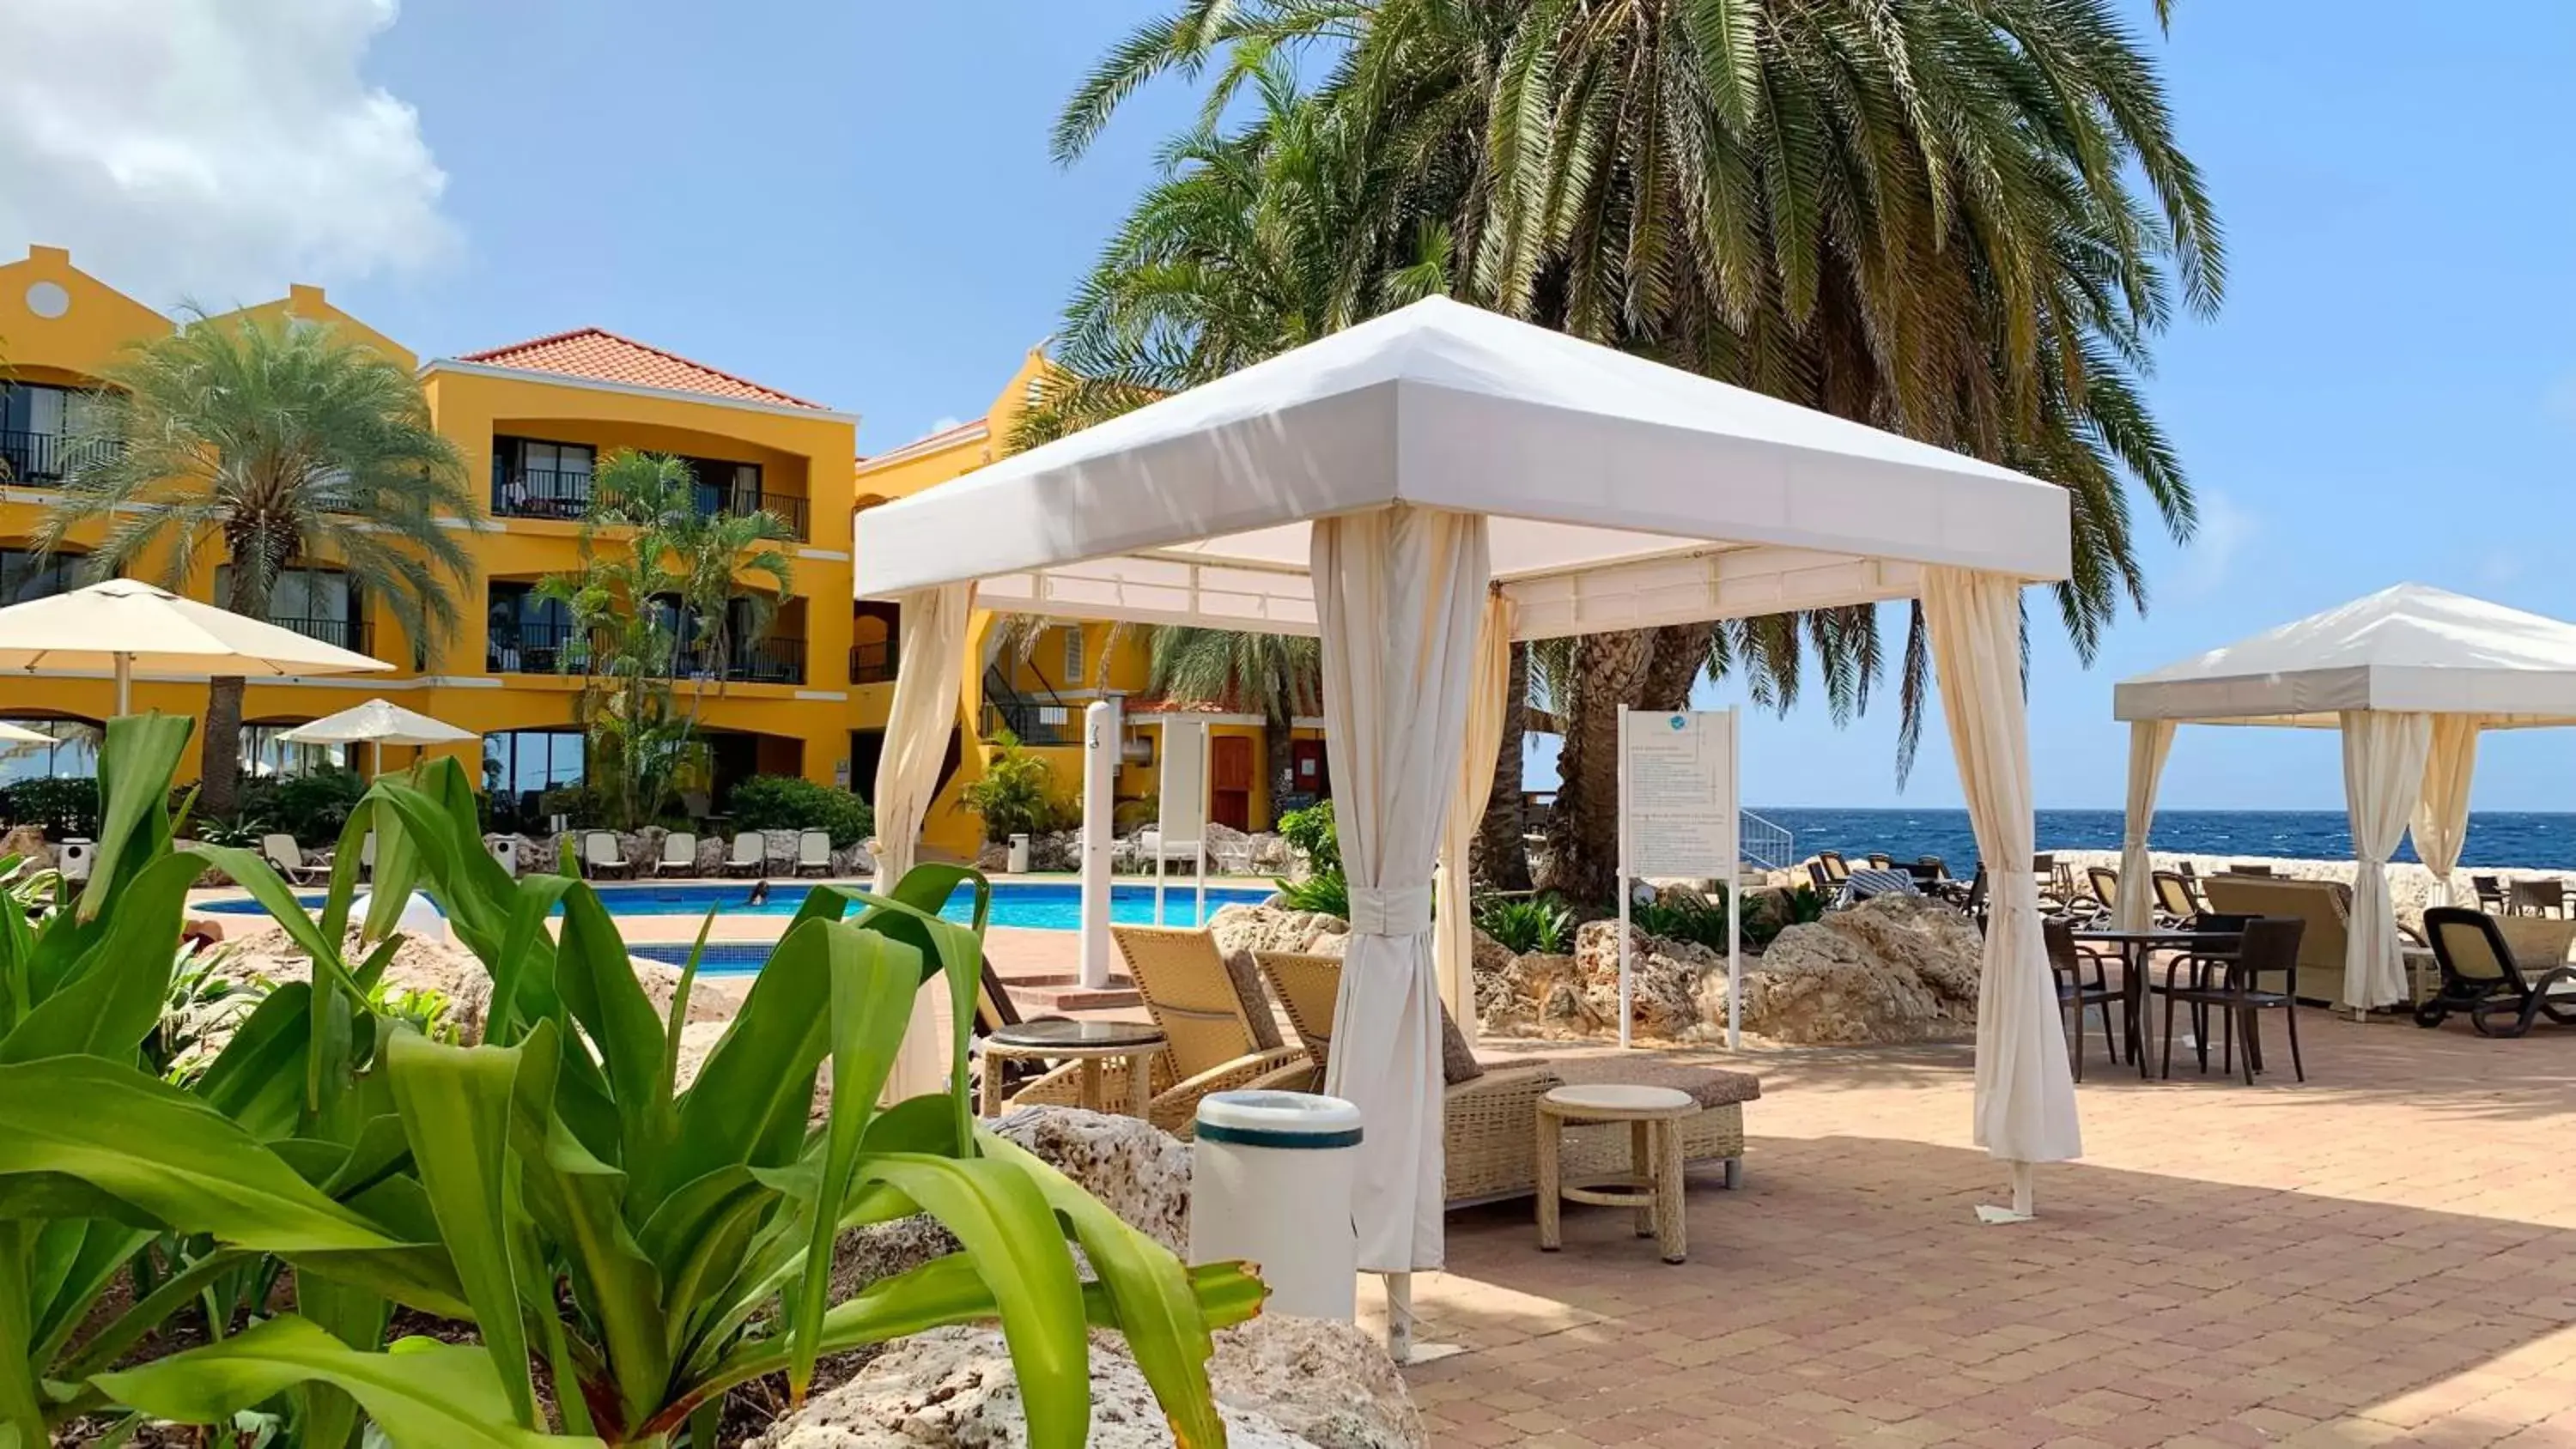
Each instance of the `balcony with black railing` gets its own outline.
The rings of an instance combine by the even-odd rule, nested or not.
[[[755,641],[729,641],[720,652],[701,646],[683,650],[676,673],[684,677],[706,677],[729,681],[802,686],[806,679],[806,640],[772,634]]]
[[[528,621],[493,627],[487,639],[487,671],[495,673],[577,673],[585,671],[591,653],[577,628],[569,623]]]
[[[592,472],[564,469],[515,469],[496,475],[490,510],[495,517],[580,521],[590,510],[595,497],[605,501],[609,495],[595,485]],[[702,516],[744,516],[764,510],[778,519],[794,542],[809,539],[809,500],[758,488],[701,486],[694,491],[695,509]]]
[[[123,454],[123,444],[117,440],[95,439],[85,442],[60,432],[0,429],[0,480],[22,484],[59,482],[75,471],[84,459],[101,456],[112,457]]]
[[[849,682],[854,685],[890,683],[896,679],[898,670],[897,647],[892,639],[853,645],[849,655]]]
[[[267,621],[274,625],[339,648],[360,653],[371,653],[372,628],[364,618],[272,615]]]

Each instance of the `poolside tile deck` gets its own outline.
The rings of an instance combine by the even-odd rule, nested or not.
[[[1969,1055],[1963,1048],[1750,1052],[1766,1096],[1748,1108],[1749,1164],[1743,1191],[1693,1180],[1690,1263],[1668,1268],[1630,1234],[1626,1213],[1569,1208],[1564,1253],[1538,1254],[1526,1202],[1452,1215],[1449,1272],[1415,1279],[1422,1339],[1466,1350],[1408,1371],[1439,1445],[1625,1445],[2576,1445],[2576,1033],[2501,1041],[2306,1015],[2310,1082],[2245,1088],[2217,1077],[2150,1084],[2097,1069],[2082,1089],[2088,1158],[2041,1171],[2038,1222],[1984,1227],[1972,1209],[2002,1196],[2002,1174],[1968,1142]]]

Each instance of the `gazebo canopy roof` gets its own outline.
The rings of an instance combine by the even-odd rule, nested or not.
[[[315,744],[369,743],[420,746],[466,742],[480,737],[474,732],[431,718],[378,697],[290,730],[278,737],[290,743]]]
[[[2576,625],[2410,582],[2116,684],[2113,711],[2118,719],[2336,727],[2342,710],[2367,710],[2472,715],[2488,728],[2576,725]]]
[[[1053,615],[1314,633],[1307,521],[1401,502],[1489,515],[1493,576],[1518,602],[1521,637],[1542,637],[1915,596],[1924,565],[1955,565],[2033,581],[2063,579],[2070,563],[2066,492],[2000,467],[1437,297],[1394,312],[863,516],[857,522],[856,592],[870,598],[974,579],[981,606]]]

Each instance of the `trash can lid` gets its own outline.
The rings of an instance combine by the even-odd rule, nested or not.
[[[1199,1139],[1247,1146],[1311,1150],[1355,1146],[1362,1137],[1362,1116],[1355,1104],[1343,1099],[1313,1093],[1264,1090],[1215,1092],[1201,1099],[1196,1116]]]

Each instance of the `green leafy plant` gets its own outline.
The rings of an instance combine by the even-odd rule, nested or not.
[[[1695,898],[1669,897],[1632,905],[1629,918],[1633,929],[1666,939],[1691,942],[1722,953],[1728,949],[1727,910],[1723,903],[1714,904]]]
[[[794,776],[758,774],[734,784],[725,807],[737,829],[827,830],[835,848],[844,848],[864,840],[875,831],[871,807],[849,791]]]
[[[1310,870],[1316,872],[1340,872],[1342,865],[1332,800],[1327,798],[1307,808],[1285,813],[1279,818],[1279,831],[1284,841],[1302,856]]]
[[[0,817],[14,823],[39,826],[49,840],[59,841],[71,836],[97,837],[100,829],[100,783],[93,777],[32,777],[0,789]]]
[[[1279,903],[1287,909],[1323,913],[1347,919],[1349,914],[1349,897],[1347,879],[1338,869],[1294,879],[1275,880]]]
[[[273,982],[239,977],[232,966],[238,951],[220,946],[205,948],[182,944],[158,1023],[142,1045],[146,1067],[164,1079],[185,1087],[201,1074],[213,1059],[207,1044],[227,1039],[273,987]]]
[[[1486,935],[1517,954],[1562,954],[1571,948],[1575,924],[1572,910],[1551,897],[1494,897],[1476,903],[1475,923]]]
[[[1038,834],[1063,827],[1070,813],[1058,797],[1053,770],[1044,759],[1029,752],[1016,737],[1004,730],[992,740],[984,775],[961,790],[961,803],[983,819],[988,842],[1001,843],[1018,833]]]
[[[244,810],[275,822],[275,828],[294,835],[301,844],[318,847],[336,841],[368,787],[367,781],[353,770],[324,766],[301,774],[260,782],[244,789]]]

